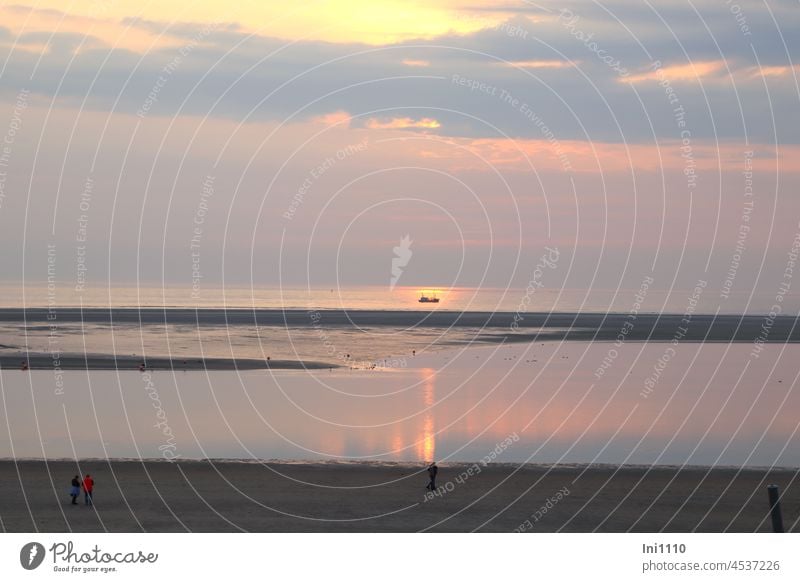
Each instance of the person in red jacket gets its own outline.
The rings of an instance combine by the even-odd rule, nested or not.
[[[85,505],[90,506],[92,505],[92,501],[93,493],[94,482],[91,476],[87,474],[82,481],[82,485],[85,497]]]

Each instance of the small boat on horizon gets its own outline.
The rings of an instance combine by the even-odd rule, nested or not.
[[[424,293],[426,292],[422,292],[418,301],[418,302],[423,303],[439,303],[440,299],[437,297],[435,293],[429,296]]]

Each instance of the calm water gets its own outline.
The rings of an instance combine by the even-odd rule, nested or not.
[[[315,326],[310,318],[302,326],[217,325],[99,324],[59,321],[53,330],[47,323],[0,322],[0,353],[19,355],[26,351],[45,352],[162,356],[181,358],[220,357],[291,359],[367,366],[375,362],[467,344],[476,337],[478,329],[376,326],[372,328],[350,329],[325,326]],[[436,290],[440,304],[422,304],[417,301],[420,289],[400,286],[391,291],[388,286],[327,289],[286,288],[281,289],[203,288],[199,297],[192,297],[188,288],[116,287],[108,289],[93,287],[77,295],[72,287],[59,285],[50,290],[43,286],[26,285],[22,294],[20,286],[0,286],[0,304],[7,307],[47,307],[52,303],[66,307],[181,307],[276,308],[310,310],[343,309],[374,310],[518,311],[526,292],[517,289],[461,288]],[[525,311],[600,312],[630,312],[637,297],[637,290],[597,290],[585,291],[540,289],[528,297],[531,301]],[[676,291],[669,295],[650,288],[638,308],[640,312],[685,312],[687,305],[687,292]],[[748,303],[748,295],[734,296],[720,305],[717,294],[709,290],[700,296],[694,313],[741,312]],[[760,302],[756,300],[750,304],[750,312],[759,311]]]
[[[66,372],[60,394],[52,371],[0,371],[3,412],[0,416],[0,433],[12,437],[0,439],[0,457],[160,457],[166,452],[186,458],[287,459],[337,459],[385,461],[475,461],[491,454],[497,444],[511,437],[515,441],[492,460],[499,462],[619,463],[778,466],[800,466],[800,392],[796,388],[800,345],[770,345],[755,359],[748,344],[688,344],[678,346],[663,366],[669,343],[626,343],[599,377],[596,372],[614,345],[607,343],[554,343],[444,350],[408,359],[405,367],[386,371],[280,372],[162,372],[149,375],[133,372]]]
[[[241,308],[409,310],[494,311],[516,312],[526,294],[524,289],[473,288],[429,289],[406,287],[371,286],[323,288],[286,287],[282,288],[204,287],[198,296],[193,296],[190,287],[91,287],[78,294],[70,285],[56,285],[50,292],[46,286],[33,284],[17,285],[0,285],[0,307],[46,307],[51,304],[67,307],[136,307]],[[528,311],[550,312],[629,312],[633,307],[638,289],[550,289],[545,287],[528,296],[530,303],[527,307]],[[774,292],[750,297],[749,293],[732,293],[726,301],[720,299],[718,290],[710,288],[700,296],[696,309],[697,313],[767,313],[774,302]],[[684,313],[692,289],[675,289],[670,293],[650,287],[643,298],[639,311]],[[422,291],[436,294],[441,301],[437,304],[422,304],[417,301]]]
[[[0,324],[0,350],[15,354],[26,350],[42,352],[228,357],[319,360],[339,363],[343,353],[359,364],[390,359],[390,369],[310,372],[113,372],[0,370],[2,401],[0,452],[1,457],[156,457],[260,459],[410,461],[475,461],[492,454],[499,442],[514,441],[492,460],[496,462],[620,463],[779,466],[800,467],[800,395],[795,389],[800,345],[769,345],[755,358],[751,344],[681,344],[671,353],[669,343],[627,343],[617,351],[611,343],[558,342],[467,348],[478,330],[467,328],[395,328],[381,325],[371,329],[235,325],[85,324],[63,321],[56,326],[7,321]],[[418,289],[388,288],[259,290],[256,296],[246,289],[207,292],[200,301],[191,301],[186,289],[118,289],[68,296],[58,287],[54,299],[45,288],[27,287],[23,299],[18,288],[4,288],[4,306],[75,306],[278,307],[298,309],[439,309],[477,311],[517,311],[523,291],[459,289],[439,290],[440,305],[418,304]],[[529,311],[629,311],[633,293],[593,293],[543,291],[534,295]],[[667,296],[651,290],[639,310],[684,312],[687,295]],[[695,312],[714,313],[720,306],[711,292],[701,297]]]

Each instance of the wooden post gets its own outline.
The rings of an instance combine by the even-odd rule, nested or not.
[[[778,533],[784,533],[784,529],[779,498],[779,487],[773,484],[768,486],[768,492],[769,500],[772,522],[773,532]]]

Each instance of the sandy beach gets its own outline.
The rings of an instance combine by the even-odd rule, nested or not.
[[[800,493],[796,471],[677,468],[560,467],[496,465],[480,466],[479,473],[472,464],[442,465],[437,483],[442,495],[426,497],[424,467],[415,465],[252,463],[195,461],[81,461],[79,469],[95,478],[95,509],[70,505],[67,488],[79,465],[70,461],[6,461],[1,461],[3,478],[0,493],[0,523],[5,532],[99,532],[183,532],[254,531],[269,532],[484,531],[655,532],[659,531],[742,532],[770,532],[766,487],[771,482],[781,486],[784,522],[788,532],[800,518]],[[472,467],[472,474],[458,481]]]

